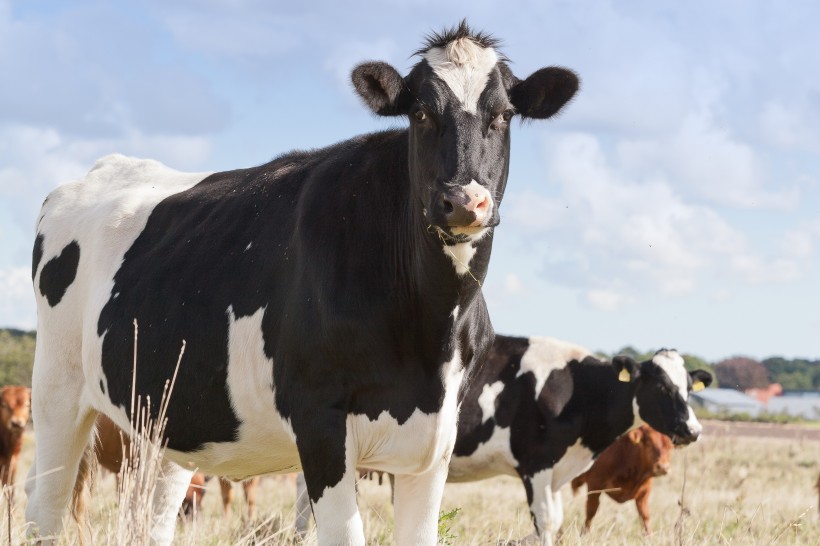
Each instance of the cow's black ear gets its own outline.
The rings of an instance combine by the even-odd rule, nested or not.
[[[549,118],[562,109],[578,91],[580,84],[578,76],[570,70],[560,67],[549,67],[540,69],[525,80],[516,82],[510,91],[510,98],[518,113],[526,118],[541,119]]]
[[[630,357],[618,355],[612,359],[612,364],[618,376],[619,381],[628,383],[637,379],[640,374],[640,365]]]
[[[359,65],[354,69],[351,75],[352,82],[357,92],[371,110],[378,115],[389,116],[403,115],[409,113],[410,97],[406,84],[400,74],[389,64],[382,62],[368,62]]]
[[[713,378],[712,374],[705,370],[699,370],[690,371],[689,374],[692,381],[692,391],[698,391],[711,385]]]

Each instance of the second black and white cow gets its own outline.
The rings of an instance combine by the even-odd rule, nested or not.
[[[57,534],[97,412],[106,414],[123,430],[130,429],[132,391],[157,403],[173,373],[183,339],[188,343],[168,410],[165,478],[158,484],[153,539],[162,545],[172,541],[176,513],[194,470],[241,480],[256,474],[303,469],[321,544],[365,544],[354,488],[357,465],[397,474],[395,539],[399,545],[435,544],[440,500],[455,436],[459,392],[464,376],[485,356],[494,336],[481,292],[509,170],[511,117],[548,118],[560,110],[576,92],[579,80],[569,69],[542,68],[523,81],[514,76],[492,38],[462,25],[431,37],[418,53],[420,60],[405,78],[384,62],[363,63],[352,71],[354,88],[375,114],[408,118],[410,127],[364,135],[318,150],[285,154],[262,166],[218,173],[180,173],[154,161],[112,156],[101,159],[83,179],[59,187],[48,196],[37,224],[32,271],[39,311],[32,399],[37,441],[26,516],[40,536]]]
[[[710,373],[700,370],[686,373],[681,355],[672,350],[660,350],[651,360],[639,363],[628,357],[618,356],[610,362],[595,358],[584,348],[548,337],[524,338],[497,336],[487,360],[467,389],[460,413],[457,440],[449,468],[448,482],[472,481],[505,474],[521,477],[525,487],[533,521],[542,544],[550,544],[564,519],[559,489],[589,467],[597,456],[620,436],[645,422],[680,445],[696,441],[702,430],[687,401],[692,386],[708,386],[712,379]]]

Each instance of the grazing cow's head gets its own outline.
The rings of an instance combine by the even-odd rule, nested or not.
[[[8,386],[0,389],[0,423],[6,430],[15,431],[22,431],[28,423],[30,415],[30,405],[31,397],[29,388],[21,386]]]
[[[663,349],[656,353],[651,360],[639,363],[628,357],[618,356],[613,359],[613,365],[621,381],[634,382],[636,407],[639,418],[658,431],[669,436],[675,444],[686,444],[696,441],[702,432],[702,428],[688,402],[689,393],[695,383],[707,387],[712,381],[711,374],[703,370],[689,372],[685,371],[683,358],[675,351]]]
[[[186,518],[191,517],[196,513],[200,513],[201,509],[202,499],[206,491],[207,480],[211,479],[200,472],[196,472],[192,477],[181,506],[179,515]]]
[[[665,475],[669,472],[671,463],[671,455],[673,447],[672,441],[667,435],[659,433],[646,424],[627,433],[630,441],[639,446],[641,461],[641,467],[650,470],[653,476],[660,476]]]
[[[409,116],[409,168],[413,195],[420,200],[427,224],[435,226],[441,234],[464,240],[480,236],[489,227],[497,225],[500,219],[498,208],[505,189],[509,166],[511,118],[515,115],[533,119],[546,119],[557,113],[575,94],[579,85],[578,77],[568,69],[553,67],[540,69],[525,80],[520,80],[513,75],[504,57],[496,49],[497,41],[486,34],[473,32],[463,21],[459,27],[430,36],[425,46],[416,53],[422,58],[404,79],[392,66],[382,62],[368,62],[356,67],[352,74],[352,81],[358,93],[375,113],[386,116]]]

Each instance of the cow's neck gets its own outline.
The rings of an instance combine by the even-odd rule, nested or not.
[[[598,454],[616,439],[627,432],[634,424],[634,416],[633,403],[635,395],[635,382],[625,383],[618,380],[609,363],[591,364],[586,362],[573,367],[574,392],[572,397],[581,396],[586,416],[581,435],[582,442],[594,452]]]

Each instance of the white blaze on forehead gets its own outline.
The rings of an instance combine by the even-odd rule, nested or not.
[[[478,401],[479,406],[482,412],[482,423],[486,422],[489,418],[493,416],[495,411],[495,403],[496,399],[504,387],[503,381],[497,381],[491,384],[484,385],[482,392],[479,396]]]
[[[577,345],[549,337],[542,337],[534,336],[529,338],[529,347],[521,359],[520,368],[516,377],[528,372],[532,372],[536,379],[535,398],[537,399],[550,373],[556,369],[564,368],[570,360],[581,360],[591,354],[588,350]]]
[[[672,382],[677,388],[683,398],[684,401],[688,400],[688,374],[685,369],[683,359],[675,350],[661,350],[653,357],[652,361],[662,369],[669,377]]]
[[[494,49],[481,47],[470,39],[462,38],[451,42],[443,47],[431,48],[423,56],[438,77],[445,82],[462,105],[465,111],[476,114],[478,100],[489,79],[489,75],[498,61],[498,57]]]

